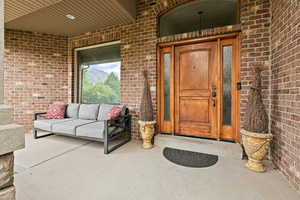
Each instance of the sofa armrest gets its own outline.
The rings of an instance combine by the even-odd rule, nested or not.
[[[126,128],[126,126],[131,119],[131,115],[129,114],[125,114],[127,115],[119,115],[118,117],[108,120],[107,119],[107,123],[108,125],[122,128]]]
[[[47,113],[45,112],[38,112],[40,113],[35,113],[33,116],[33,120],[37,120],[39,116],[41,116]]]
[[[107,154],[111,152],[116,149],[125,144],[131,140],[131,115],[128,113],[124,114],[126,115],[121,115],[115,118],[108,120],[102,120],[104,123],[104,153]],[[110,140],[120,136],[122,134],[123,136],[123,133],[127,135],[127,136],[124,141],[113,146],[114,147],[109,147],[109,142]],[[109,126],[111,126],[115,129],[111,132],[109,132]],[[121,131],[117,129],[122,128]]]

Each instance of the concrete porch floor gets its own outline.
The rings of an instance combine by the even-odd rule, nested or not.
[[[279,172],[268,165],[268,172],[261,174],[251,172],[244,168],[244,162],[232,152],[236,151],[236,145],[228,143],[219,144],[205,140],[199,140],[199,149],[219,149],[215,153],[219,155],[219,162],[212,167],[199,169],[182,167],[171,163],[162,156],[162,152],[166,139],[165,135],[152,150],[142,150],[140,141],[133,141],[108,155],[103,155],[103,144],[59,136],[55,136],[34,140],[31,134],[26,134],[26,149],[15,152],[15,183],[17,190],[17,200],[97,200],[101,199],[108,200],[116,200],[120,199],[131,200],[163,200],[167,199],[178,200],[200,200],[241,200],[300,200],[299,194],[293,190]],[[191,144],[191,148],[195,148],[195,144]],[[185,142],[184,149],[188,148]]]

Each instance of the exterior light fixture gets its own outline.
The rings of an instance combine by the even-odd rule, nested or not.
[[[71,20],[75,20],[76,18],[76,17],[70,14],[67,14],[66,17]]]
[[[200,21],[199,26],[199,31],[203,30],[202,29],[202,21],[203,11],[199,11],[198,13],[199,17],[199,23]]]

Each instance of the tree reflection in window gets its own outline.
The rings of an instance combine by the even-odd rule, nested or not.
[[[112,62],[110,63],[105,63],[86,66],[82,66],[82,95],[81,97],[82,103],[95,103],[99,104],[104,103],[120,103],[120,72],[121,62]]]

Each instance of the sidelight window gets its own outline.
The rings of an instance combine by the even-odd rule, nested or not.
[[[165,66],[164,73],[164,119],[165,121],[169,121],[170,119],[170,104],[171,92],[170,83],[171,77],[170,77],[171,59],[171,55],[170,53],[166,53],[165,55],[164,53],[164,68]]]
[[[232,101],[232,94],[231,90],[232,80],[232,46],[223,46],[223,124],[226,125],[231,125],[231,119]]]

